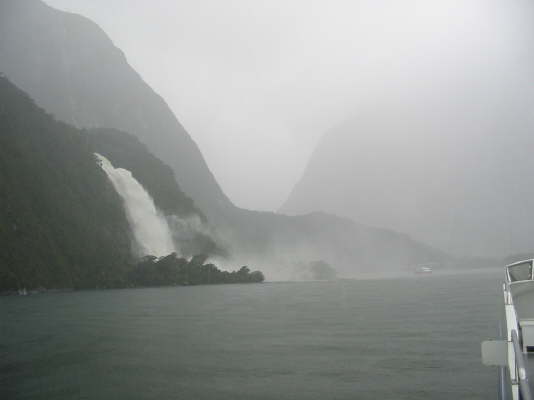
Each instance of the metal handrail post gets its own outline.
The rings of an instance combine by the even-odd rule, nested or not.
[[[512,332],[512,341],[514,349],[515,355],[515,361],[517,368],[517,378],[521,395],[522,400],[532,400],[532,397],[528,381],[527,369],[526,368],[521,347],[519,343],[518,335],[515,329]]]

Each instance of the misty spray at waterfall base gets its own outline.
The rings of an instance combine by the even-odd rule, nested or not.
[[[115,168],[108,159],[99,154],[95,153],[101,167],[105,172],[109,178],[118,194],[120,195],[124,203],[125,211],[135,239],[138,248],[136,249],[140,256],[147,255],[162,256],[167,255],[176,251],[173,241],[171,231],[165,218],[157,209],[152,198],[139,182],[133,177],[130,171],[122,168]]]

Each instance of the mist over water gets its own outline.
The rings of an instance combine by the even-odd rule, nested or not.
[[[157,209],[152,198],[142,186],[132,175],[130,171],[120,168],[114,168],[110,161],[103,156],[95,153],[101,167],[107,174],[115,189],[124,201],[125,211],[138,247],[139,255],[146,255],[163,256],[175,252],[172,235],[165,217],[160,214]]]

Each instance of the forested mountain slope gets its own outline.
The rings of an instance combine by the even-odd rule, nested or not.
[[[130,233],[121,200],[103,172],[98,166],[84,134],[63,122],[59,122],[36,106],[33,101],[5,78],[0,77],[0,249],[0,289],[23,287],[61,287],[98,286],[118,280],[122,270],[130,261]]]
[[[128,63],[124,55],[95,23],[81,16],[53,9],[40,0],[0,0],[0,70],[15,84],[30,95],[39,105],[59,119],[80,128],[113,128],[133,134],[145,143],[151,152],[172,168],[181,186],[207,212],[230,204],[209,170],[197,146],[176,118],[162,98],[151,89]]]

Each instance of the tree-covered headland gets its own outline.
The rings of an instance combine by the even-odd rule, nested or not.
[[[189,260],[177,256],[175,252],[165,257],[159,258],[152,256],[145,256],[128,274],[126,283],[130,286],[151,286],[184,285],[219,284],[228,283],[258,283],[264,281],[264,276],[262,272],[258,271],[252,271],[246,266],[241,267],[239,270],[230,272],[221,270],[211,263],[206,263],[207,256],[203,255],[198,255],[193,257]]]

